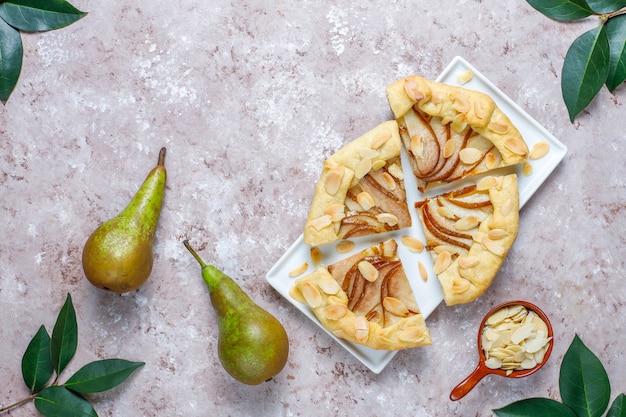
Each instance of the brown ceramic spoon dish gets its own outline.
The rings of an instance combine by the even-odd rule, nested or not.
[[[553,339],[550,339],[547,350],[541,363],[530,369],[520,370],[514,370],[508,376],[505,370],[488,368],[485,363],[486,359],[482,346],[481,335],[486,322],[488,318],[501,308],[514,305],[522,305],[528,310],[537,314],[545,323],[548,329],[548,333],[547,337],[553,338],[553,330],[550,321],[543,311],[533,304],[525,301],[518,300],[504,303],[495,307],[486,314],[481,323],[478,330],[478,343],[479,361],[477,366],[473,372],[453,389],[450,395],[450,399],[454,401],[458,400],[465,396],[482,378],[490,374],[500,375],[509,378],[521,378],[532,374],[539,370],[547,361],[551,353],[553,345]]]

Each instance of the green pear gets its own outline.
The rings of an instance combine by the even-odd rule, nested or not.
[[[157,165],[151,171],[128,205],[118,215],[99,226],[87,240],[82,253],[82,263],[86,278],[96,287],[118,293],[123,293],[135,290],[144,284],[150,275],[153,264],[153,240],[156,232],[165,190],[166,172],[164,161],[166,148],[161,148]]]
[[[186,239],[184,244],[201,266],[202,276],[208,288],[212,305],[216,314],[219,328],[218,339],[218,357],[224,369],[235,379],[245,384],[252,385],[258,385],[281,372],[288,359],[289,344],[287,334],[283,326],[275,317],[255,303],[234,280],[213,266],[205,263],[190,245]]]

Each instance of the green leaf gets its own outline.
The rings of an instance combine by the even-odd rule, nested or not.
[[[51,355],[53,366],[59,376],[73,357],[76,351],[78,342],[78,331],[75,311],[72,302],[70,294],[68,293],[66,300],[58,315],[57,320],[53,329],[51,341]]]
[[[52,386],[41,391],[34,400],[34,405],[40,413],[47,417],[97,417],[97,413],[88,401],[76,394],[61,386]]]
[[[574,339],[564,356],[560,369],[559,386],[562,401],[576,412],[579,417],[601,417],[608,405],[610,398],[610,383],[605,369],[598,357],[586,347],[579,337],[575,335]]]
[[[81,393],[91,393],[102,392],[113,388],[120,384],[125,380],[137,369],[146,363],[140,362],[132,362],[121,359],[108,359],[90,363],[86,365],[74,374],[64,385],[69,389]]]
[[[605,25],[610,47],[610,66],[606,84],[607,88],[612,91],[620,85],[626,80],[626,15],[620,15],[609,19]]]
[[[604,25],[602,25],[584,33],[573,42],[568,51],[565,58],[562,71],[561,84],[562,93],[571,121],[583,110],[587,107],[603,86],[608,76],[610,61],[610,55],[608,39]]]
[[[512,403],[502,408],[493,410],[496,415],[500,417],[541,417],[545,416],[556,417],[576,417],[576,414],[567,406],[555,400],[544,398],[531,398]]]
[[[41,390],[50,379],[54,371],[51,359],[50,350],[50,337],[44,326],[41,326],[36,334],[31,340],[22,358],[22,373],[24,381],[32,393]]]
[[[0,19],[0,101],[6,103],[17,83],[21,72],[23,53],[23,47],[20,32],[6,23],[4,20]]]
[[[530,5],[541,13],[550,18],[562,21],[570,21],[585,18],[592,15],[593,11],[585,0],[526,0]]]
[[[61,28],[67,26],[85,16],[86,12],[81,12],[69,3],[63,0],[8,0],[0,4],[0,16],[10,25],[20,30],[28,32],[35,32],[52,30]]]
[[[611,13],[619,10],[626,6],[626,0],[586,0],[590,8],[596,13],[602,14],[607,13]]]
[[[626,417],[626,396],[622,393],[615,399],[606,417]]]

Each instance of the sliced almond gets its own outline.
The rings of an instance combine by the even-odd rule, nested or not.
[[[463,231],[467,231],[476,228],[479,224],[479,219],[475,216],[470,216],[472,215],[468,216],[467,216],[460,219],[454,223],[454,227],[456,230]]]
[[[532,174],[533,170],[533,166],[528,161],[524,161],[522,165],[522,174],[526,176],[528,176]]]
[[[479,262],[479,258],[476,256],[471,256],[467,255],[469,256],[463,256],[459,257],[458,264],[460,268],[464,268],[465,269],[470,268],[476,266]]]
[[[387,224],[391,226],[393,226],[397,225],[399,221],[398,217],[391,213],[381,213],[376,216],[376,217],[379,222]]]
[[[366,211],[369,210],[375,206],[375,202],[372,196],[367,192],[363,191],[364,192],[360,192],[357,196],[357,201],[362,208]]]
[[[452,289],[453,293],[458,294],[460,294],[466,291],[470,288],[471,283],[467,279],[461,278],[454,278],[452,284]]]
[[[392,164],[394,165],[389,166],[387,170],[388,170],[389,174],[399,180],[403,180],[404,178],[404,174],[400,165],[396,163]]]
[[[331,217],[331,221],[341,221],[346,216],[345,211],[345,204],[335,203],[330,205],[324,210],[324,214],[328,215]]]
[[[323,300],[322,296],[318,289],[310,282],[306,282],[302,285],[301,290],[302,294],[307,303],[313,308],[317,308],[322,304]]]
[[[482,245],[490,252],[498,256],[504,256],[505,254],[505,250],[503,246],[499,243],[491,239],[487,236],[484,236],[481,241]]]
[[[332,219],[330,215],[324,215],[320,217],[311,221],[311,226],[318,230],[318,231],[328,226],[332,223]]]
[[[419,342],[424,336],[424,332],[422,328],[415,326],[409,326],[399,331],[398,332],[398,338],[403,341],[412,342]]]
[[[390,138],[391,140],[391,134],[387,132],[379,132],[373,139],[371,143],[370,144],[370,148],[375,149],[377,149],[384,145]]]
[[[374,159],[372,163],[372,169],[373,171],[377,171],[384,167],[387,163],[385,160],[381,159]]]
[[[497,122],[492,122],[488,125],[488,129],[489,129],[495,133],[500,134],[506,134],[510,130],[510,126],[508,124]]]
[[[293,285],[289,290],[289,296],[293,299],[301,303],[306,303],[306,301],[300,290],[297,286]]]
[[[489,230],[487,235],[490,239],[494,240],[498,240],[504,238],[507,234],[507,232],[503,229],[498,228]]]
[[[550,148],[549,142],[541,141],[534,144],[529,154],[529,158],[535,160],[535,159],[539,159],[546,155]]]
[[[358,179],[360,179],[366,176],[372,168],[372,159],[367,157],[360,160],[355,167],[354,174],[354,176]]]
[[[353,250],[355,246],[354,242],[345,240],[347,241],[342,241],[336,244],[335,250],[339,253],[347,253]]]
[[[451,264],[452,258],[450,252],[446,251],[442,251],[437,257],[433,268],[435,274],[439,275],[441,273],[447,269]]]
[[[326,192],[330,195],[335,195],[338,191],[341,185],[345,170],[342,165],[338,165],[330,170],[327,174],[325,180],[325,188]]]
[[[347,305],[342,304],[334,304],[326,306],[324,310],[326,317],[330,320],[336,320],[340,319],[346,315],[348,311]]]
[[[338,293],[341,288],[335,279],[331,276],[326,276],[321,278],[318,282],[320,289],[326,294],[330,295],[334,295]]]
[[[314,246],[310,248],[310,255],[313,265],[318,265],[320,262],[322,258],[322,254],[321,250],[318,247]]]
[[[527,147],[523,141],[516,137],[508,137],[504,142],[504,146],[508,149],[513,153],[521,156],[526,155],[527,151]]]
[[[415,79],[411,78],[406,78],[405,80],[404,87],[406,94],[413,100],[417,102],[421,101],[425,98],[424,94],[419,90],[419,83]]]
[[[360,261],[358,264],[358,269],[365,279],[371,282],[375,282],[379,276],[379,272],[374,265],[367,261]]]
[[[381,175],[386,186],[389,190],[394,191],[397,187],[397,185],[395,180],[392,175],[387,172],[383,172],[382,175]]]
[[[490,151],[485,156],[485,162],[487,169],[491,169],[495,168],[497,159],[497,157],[495,153]]]
[[[456,144],[455,140],[451,139],[450,139],[448,140],[447,140],[444,146],[444,150],[443,154],[444,158],[448,158],[453,155],[454,152],[456,148]]]
[[[467,121],[465,116],[463,112],[463,114],[459,114],[453,118],[451,126],[452,130],[458,133],[462,132],[467,126]]]
[[[377,157],[379,156],[379,152],[377,150],[370,148],[359,148],[359,153],[362,158],[369,158],[373,160]]]
[[[428,273],[425,267],[421,261],[418,261],[418,269],[421,277],[424,282],[426,282],[428,279]]]
[[[480,160],[482,156],[482,152],[475,148],[466,148],[462,149],[459,153],[460,160],[464,163],[469,165],[474,164]]]
[[[401,317],[405,317],[409,315],[409,310],[407,306],[400,300],[396,298],[392,297],[385,297],[382,302],[383,308],[392,314]]]
[[[308,268],[309,264],[306,262],[304,262],[304,263],[290,271],[289,271],[288,275],[291,277],[295,277],[300,275],[305,272]]]
[[[367,319],[363,316],[357,316],[354,322],[355,338],[360,342],[365,342],[369,335],[369,325]]]
[[[473,78],[474,74],[471,70],[468,70],[458,74],[456,78],[458,83],[462,85],[468,82]]]
[[[498,182],[498,180],[493,176],[487,176],[482,178],[478,181],[476,185],[476,189],[479,191],[483,191],[497,186]]]
[[[500,213],[504,216],[506,217],[507,216],[512,212],[513,206],[513,201],[509,198],[504,202],[500,208]]]
[[[449,219],[453,219],[457,217],[456,216],[452,210],[448,207],[444,206],[439,206],[441,207],[437,207],[437,213],[442,216]]]
[[[402,244],[403,243],[410,251],[414,252],[419,253],[423,251],[425,246],[419,239],[409,236],[405,235],[401,237]]]

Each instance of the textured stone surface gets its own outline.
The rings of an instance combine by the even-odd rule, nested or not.
[[[19,371],[23,351],[41,323],[50,330],[67,293],[71,292],[79,321],[79,349],[67,373],[92,360],[114,357],[146,361],[146,366],[115,391],[89,396],[100,416],[435,416],[491,416],[491,410],[522,398],[540,396],[558,399],[558,367],[575,333],[604,361],[612,382],[613,396],[626,390],[624,345],[626,226],[624,89],[612,96],[604,89],[586,113],[570,124],[560,93],[560,70],[570,42],[597,21],[568,24],[548,20],[522,1],[474,0],[423,2],[376,0],[359,4],[335,1],[245,1],[239,2],[181,1],[91,2],[76,0],[71,3],[90,14],[62,31],[24,35],[24,66],[17,88],[0,113],[0,323],[0,405],[28,396]],[[275,292],[263,276],[300,234],[322,160],[344,144],[390,116],[384,93],[388,83],[413,73],[434,79],[455,55],[462,55],[569,148],[568,155],[524,208],[519,238],[491,289],[474,304],[455,307],[439,306],[427,320],[435,343],[432,347],[400,352],[380,375],[373,374]],[[256,388],[240,385],[223,372],[216,357],[216,323],[198,267],[180,242],[187,236],[207,260],[237,279],[255,300],[282,320],[291,338],[291,356],[283,373]],[[156,242],[153,275],[141,290],[121,296],[98,291],[83,278],[80,256],[83,243],[94,228],[123,208],[155,162],[160,146],[167,146],[168,185]],[[487,376],[467,397],[455,403],[448,399],[451,389],[475,368],[477,324],[490,307],[516,297],[540,304],[552,319],[557,340],[551,360],[541,372],[520,381]],[[6,414],[15,417],[35,415],[34,407],[30,403]]]

